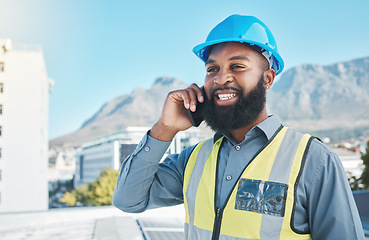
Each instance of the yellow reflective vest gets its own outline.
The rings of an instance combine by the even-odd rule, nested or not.
[[[186,213],[185,228],[186,239],[198,239],[202,240],[211,239],[233,240],[240,239],[311,239],[311,234],[299,234],[293,227],[293,216],[297,184],[302,171],[308,148],[312,139],[310,135],[301,133],[286,127],[280,127],[274,135],[253,158],[245,168],[228,196],[224,206],[217,208],[215,204],[216,196],[216,186],[217,162],[218,154],[223,138],[215,142],[211,139],[200,142],[192,152],[185,168],[183,188],[184,204]]]

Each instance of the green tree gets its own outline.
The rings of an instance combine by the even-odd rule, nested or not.
[[[84,184],[79,187],[73,190],[72,193],[76,198],[77,201],[84,205],[87,205],[91,203],[91,193],[89,188],[90,188],[88,184]]]
[[[119,172],[112,169],[106,168],[100,175],[98,179],[94,181],[89,184],[84,184],[70,192],[66,192],[63,196],[60,201],[65,203],[70,206],[75,206],[77,202],[78,202],[85,206],[88,205],[100,206],[107,205],[112,205],[112,197],[119,173]]]
[[[118,178],[119,172],[112,169],[106,169],[100,174],[99,178],[90,184],[89,188],[91,195],[91,202],[96,206],[111,205],[112,203],[112,199],[115,186]]]
[[[77,200],[74,194],[69,192],[66,192],[60,200],[60,202],[65,203],[69,206],[75,206],[77,201]]]
[[[91,193],[89,189],[89,185],[85,184],[84,184],[79,187],[75,189],[70,192],[66,192],[60,200],[60,202],[66,203],[69,206],[75,206],[77,203],[78,202],[82,204],[82,205],[86,205],[91,204]]]
[[[363,163],[365,167],[363,172],[361,176],[361,179],[365,189],[369,189],[369,140],[367,143],[366,154],[362,155],[361,159],[363,160]]]

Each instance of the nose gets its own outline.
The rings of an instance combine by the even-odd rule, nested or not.
[[[227,84],[233,81],[233,77],[228,71],[224,70],[220,70],[216,76],[214,80],[214,81],[217,85],[221,85],[222,86]]]

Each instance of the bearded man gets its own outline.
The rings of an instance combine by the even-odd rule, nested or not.
[[[343,168],[336,154],[317,139],[282,125],[275,116],[268,116],[266,108],[266,91],[272,86],[275,76],[283,70],[283,61],[280,56],[273,36],[265,24],[255,17],[236,15],[232,15],[216,26],[209,34],[206,42],[195,47],[193,52],[205,62],[206,75],[203,90],[195,83],[185,89],[173,91],[168,94],[160,117],[135,150],[123,163],[113,197],[113,204],[125,212],[140,212],[153,208],[184,203],[186,213],[185,232],[185,239],[365,239],[357,209]],[[179,154],[169,155],[163,162],[159,163],[174,136],[179,132],[188,129],[192,126],[187,110],[194,112],[203,103],[203,115],[207,124],[216,132],[213,138],[206,140],[186,149]]]

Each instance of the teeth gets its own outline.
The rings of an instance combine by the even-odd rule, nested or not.
[[[235,97],[237,95],[234,93],[230,94],[218,94],[218,98],[221,100],[227,100]]]

